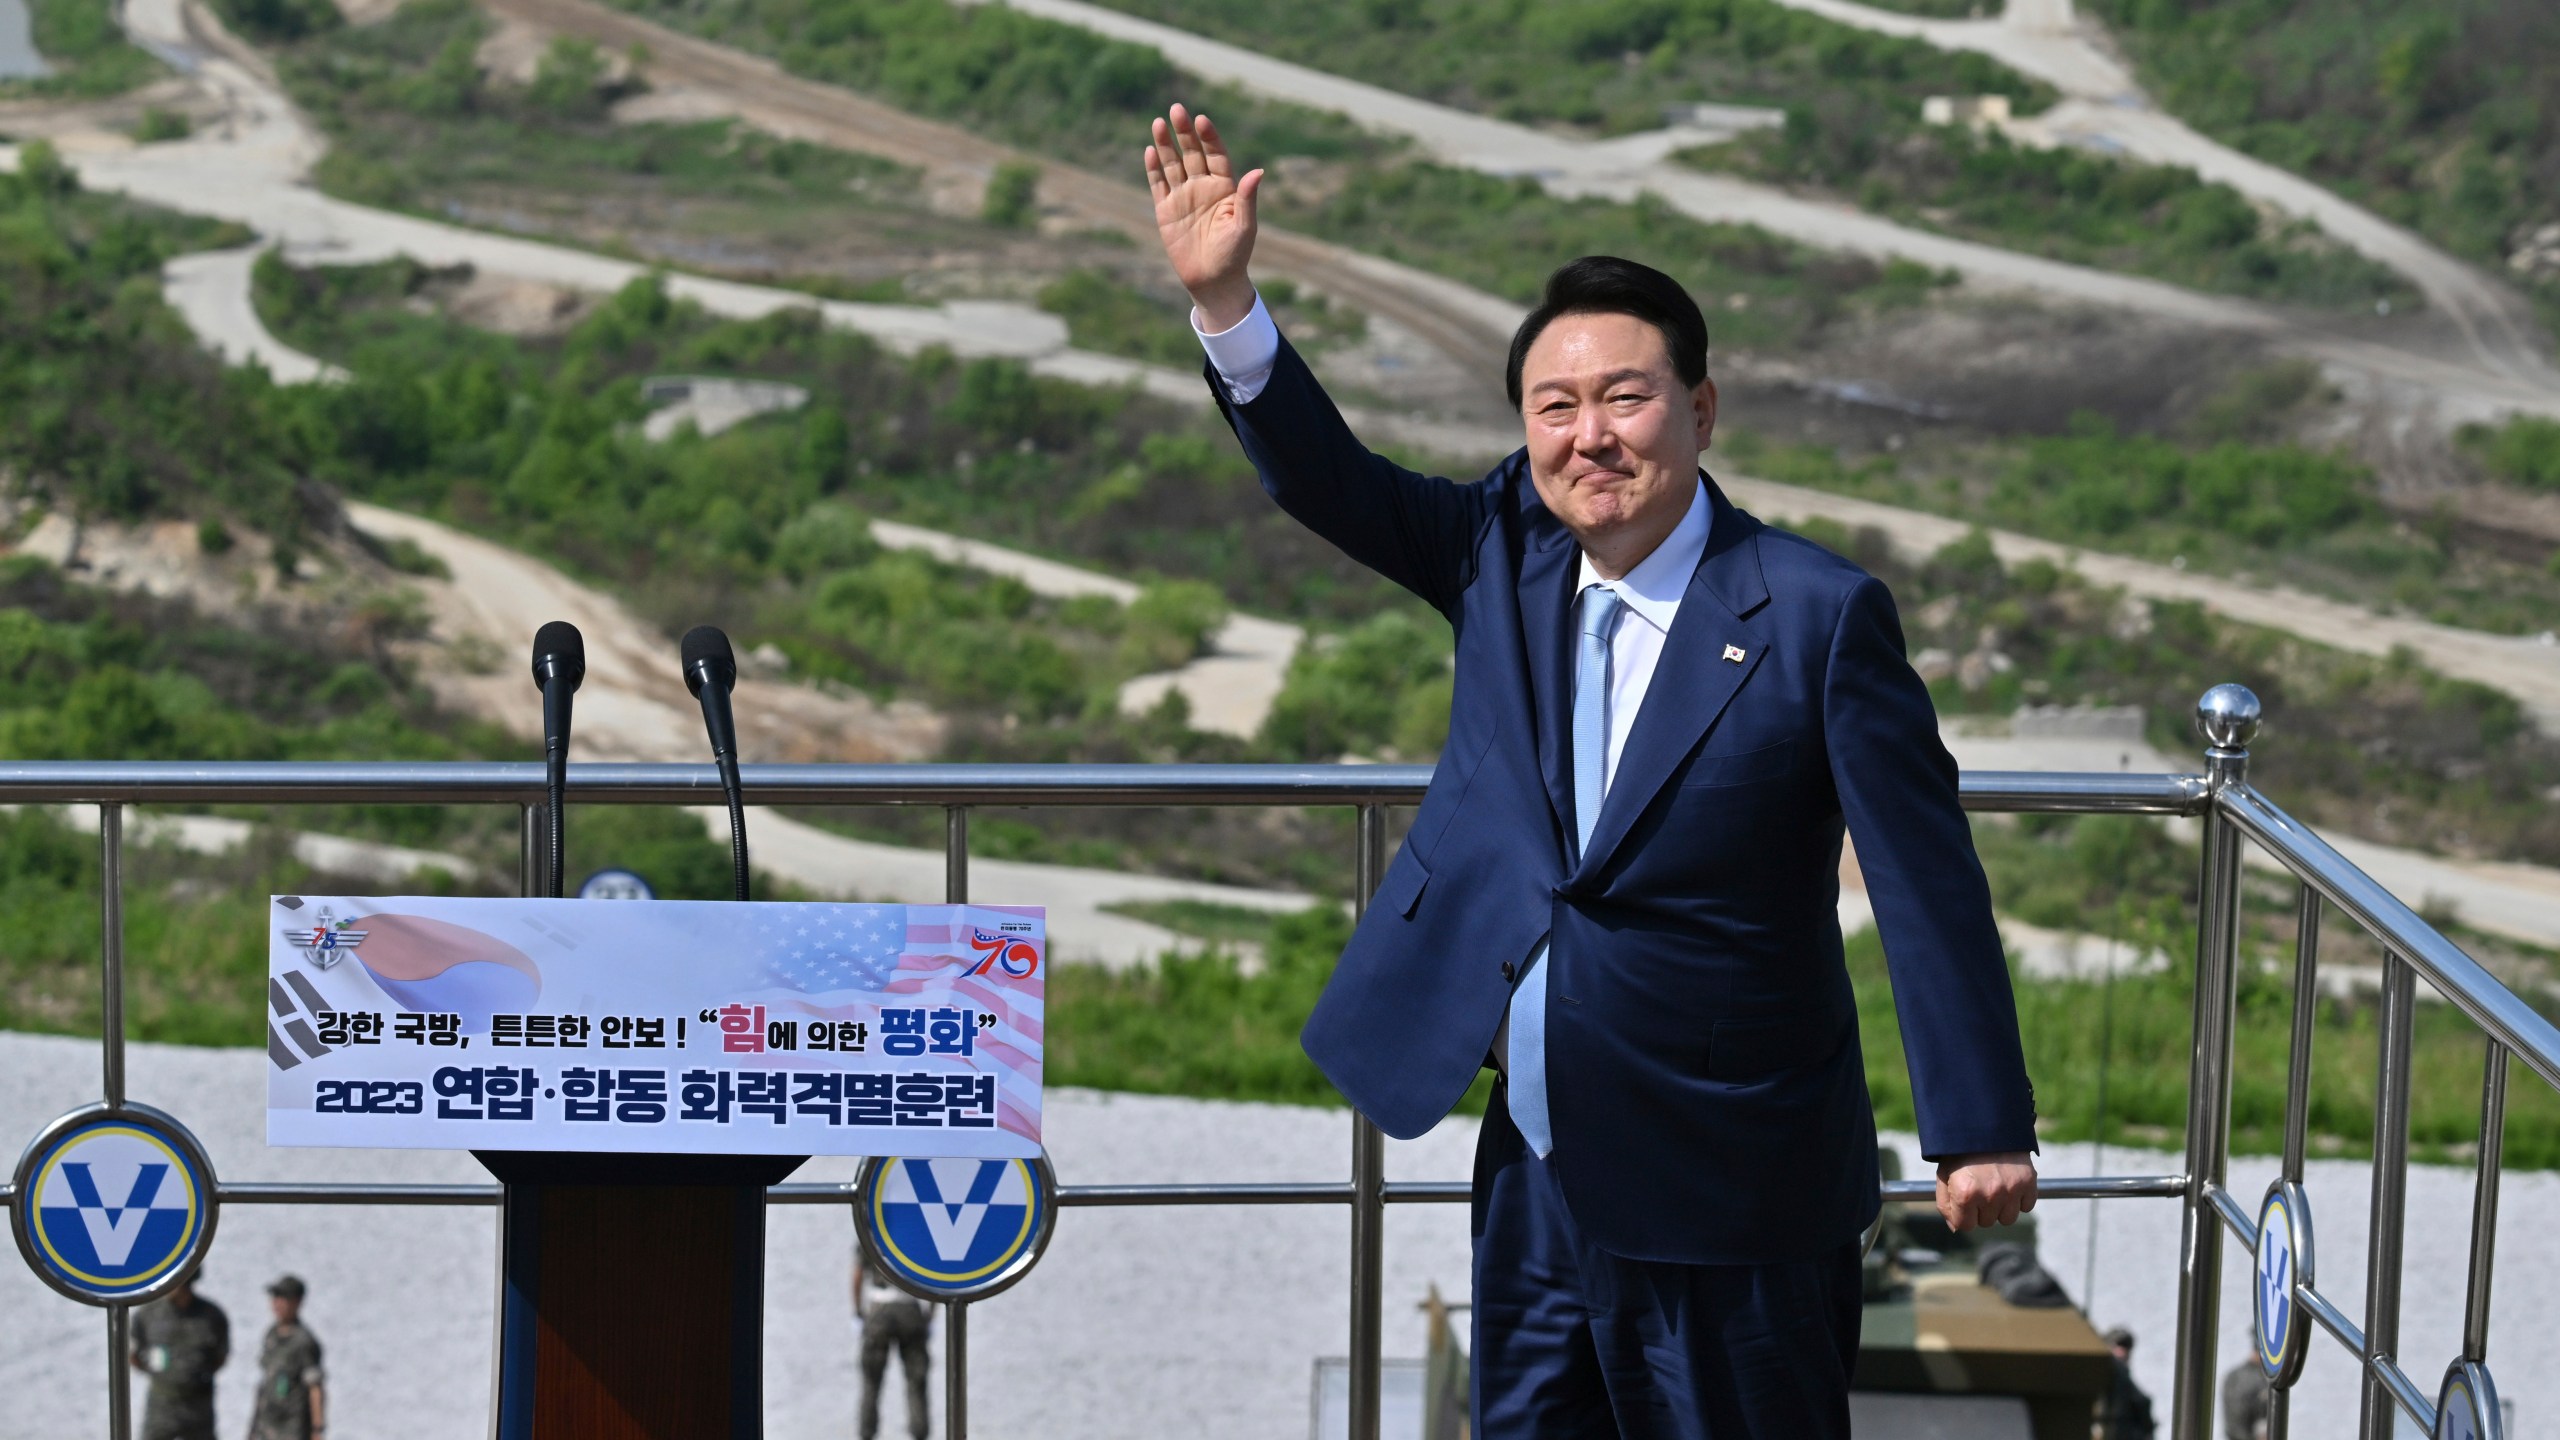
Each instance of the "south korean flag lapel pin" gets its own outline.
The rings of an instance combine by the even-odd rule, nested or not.
[[[1732,644],[1727,644],[1723,650],[1723,659],[1729,663],[1742,664],[1747,658],[1747,653],[1742,647]]]

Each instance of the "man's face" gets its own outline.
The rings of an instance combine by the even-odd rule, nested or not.
[[[278,1323],[289,1324],[297,1321],[300,1301],[283,1295],[270,1295],[271,1312]]]
[[[1693,495],[1699,455],[1711,443],[1717,396],[1711,379],[1693,388],[1680,382],[1661,331],[1644,320],[1623,313],[1563,316],[1544,328],[1525,356],[1522,374],[1524,424],[1532,477],[1544,504],[1591,551],[1613,536],[1668,534]]]

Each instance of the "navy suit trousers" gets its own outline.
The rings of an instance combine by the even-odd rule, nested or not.
[[[1474,1275],[1472,1380],[1475,1440],[1850,1440],[1848,1390],[1856,1359],[1861,1313],[1860,1246],[1856,1239],[1812,1260],[1750,1265],[1687,1264],[1626,1259],[1600,1249],[1574,1225],[1550,1165],[1529,1152],[1507,1112],[1504,1087],[1497,1085],[1478,1143],[1473,1204]],[[1734,1176],[1731,1184],[1769,1183],[1769,1176]]]

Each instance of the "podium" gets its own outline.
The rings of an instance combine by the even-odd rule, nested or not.
[[[532,1152],[475,1152],[505,1188],[501,1222],[502,1276],[496,1387],[495,1440],[760,1440],[766,1191],[804,1163],[796,1157],[610,1155]]]

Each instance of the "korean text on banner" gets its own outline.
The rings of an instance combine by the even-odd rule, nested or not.
[[[1030,1158],[1040,1154],[1045,921],[1041,909],[993,906],[591,901],[428,897],[278,896],[270,905],[269,1138],[271,1145],[668,1153]]]

